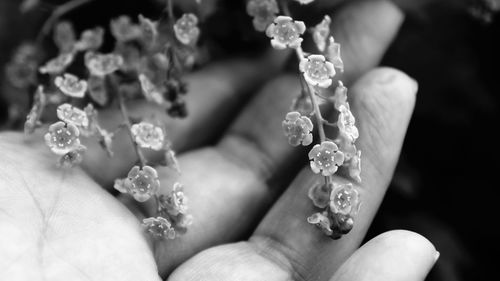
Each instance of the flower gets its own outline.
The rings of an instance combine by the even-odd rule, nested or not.
[[[160,183],[157,172],[153,167],[147,166],[142,167],[142,169],[138,166],[134,166],[129,172],[127,178],[123,179],[119,179],[115,180],[114,188],[123,193],[128,193],[132,195],[134,199],[140,202],[144,202],[150,199],[151,196],[156,195],[160,187]]]
[[[76,149],[69,152],[59,158],[58,165],[60,167],[67,168],[71,168],[82,163],[83,159],[83,155],[86,150],[86,146],[81,146]]]
[[[179,214],[187,214],[188,205],[187,207],[188,200],[183,191],[183,187],[180,183],[176,182],[173,187],[172,191],[169,195],[165,196],[161,196],[160,202],[163,208],[172,216],[176,216]]]
[[[258,31],[265,31],[268,26],[272,23],[276,15],[279,11],[278,6],[276,0],[250,0],[247,4],[246,9],[248,14],[253,17],[253,22],[254,28]]]
[[[44,109],[47,103],[47,97],[44,91],[44,87],[40,85],[37,89],[33,98],[33,105],[29,113],[26,118],[26,121],[24,125],[24,130],[25,134],[29,134],[33,133],[35,129],[40,123],[40,119]]]
[[[90,52],[85,53],[85,64],[88,69],[92,75],[99,76],[105,76],[110,74],[116,71],[123,65],[124,61],[122,56],[113,53],[107,54],[101,54]]]
[[[144,74],[140,74],[138,77],[139,80],[141,85],[142,92],[145,96],[146,100],[154,102],[161,105],[165,103],[165,101],[162,94],[159,90],[148,77]]]
[[[360,176],[361,170],[361,152],[359,149],[356,154],[350,159],[348,167],[349,172],[349,176],[355,180],[359,183],[362,181]]]
[[[314,146],[311,150],[308,155],[309,159],[312,160],[310,163],[311,168],[314,173],[318,173],[322,172],[322,176],[331,176],[338,170],[338,166],[342,165],[344,161],[344,154],[338,150],[338,146],[334,143],[330,141],[323,141],[322,143]]]
[[[333,234],[333,232],[331,228],[331,223],[327,213],[325,212],[323,213],[316,213],[307,218],[308,223],[312,224],[316,226],[322,230],[325,234],[329,236]]]
[[[360,204],[359,195],[358,191],[355,189],[351,183],[341,184],[333,183],[333,188],[330,197],[330,207],[331,211],[335,214],[348,215],[354,215],[359,209]]]
[[[82,98],[84,97],[86,91],[88,86],[86,81],[80,80],[74,75],[67,73],[66,72],[63,76],[59,76],[55,78],[54,83],[63,93],[71,97]]]
[[[52,152],[58,155],[63,155],[73,150],[77,149],[81,147],[79,136],[80,133],[77,127],[73,124],[69,124],[59,121],[49,126],[48,133],[44,136],[46,144],[48,145]]]
[[[88,117],[84,111],[67,103],[60,105],[57,109],[57,115],[59,119],[67,123],[70,123],[80,127],[87,127],[89,123]]]
[[[171,223],[166,218],[160,217],[149,217],[151,218],[147,218],[143,219],[143,226],[146,228],[147,232],[154,236],[159,238],[163,238],[174,239],[176,235],[175,229],[173,228]]]
[[[181,172],[180,166],[179,164],[174,151],[171,149],[167,149],[164,156],[165,156],[165,165],[170,168],[177,172],[179,175]]]
[[[139,15],[138,17],[143,37],[150,43],[154,43],[158,35],[158,23],[153,21],[148,18],[144,17],[143,15]]]
[[[132,23],[130,17],[123,15],[115,19],[111,20],[110,25],[110,31],[117,41],[122,42],[133,41],[131,40],[139,39],[142,35],[141,28],[137,25]]]
[[[92,50],[93,51],[98,49],[102,46],[103,42],[104,33],[104,29],[100,27],[96,27],[96,28],[83,31],[81,35],[79,40],[75,44],[75,49],[82,51]]]
[[[60,53],[67,53],[72,52],[75,44],[76,38],[75,32],[73,26],[70,22],[66,21],[59,22],[54,28],[53,38],[56,45],[59,49]]]
[[[200,30],[197,25],[198,23],[198,19],[195,14],[189,13],[184,13],[182,17],[178,19],[174,25],[174,30],[176,38],[182,43],[186,45],[195,45],[197,41],[200,34]]]
[[[144,148],[149,148],[155,150],[161,150],[164,146],[164,133],[161,128],[150,123],[144,122],[132,125],[131,130],[135,140],[138,145]]]
[[[333,102],[335,109],[340,110],[340,106],[348,106],[347,97],[347,88],[343,85],[342,81],[338,80],[338,85],[335,90],[334,95],[329,99]]]
[[[327,61],[324,56],[320,55],[310,55],[306,58],[303,58],[299,65],[300,70],[303,74],[305,79],[310,85],[317,86],[323,88],[328,88],[332,83],[332,78],[336,73],[333,64]]]
[[[98,104],[102,106],[106,105],[109,101],[109,97],[104,77],[102,76],[98,76],[92,75],[87,79],[89,95],[92,99],[94,101]]]
[[[308,193],[308,197],[312,200],[315,206],[320,208],[324,208],[328,206],[330,199],[330,195],[333,185],[330,183],[317,183],[310,188]]]
[[[326,55],[331,62],[333,63],[334,67],[339,69],[342,73],[344,70],[344,64],[341,58],[340,51],[340,49],[341,45],[335,42],[333,37],[331,36],[330,35],[329,41],[329,45],[327,50]]]
[[[9,82],[14,86],[18,88],[26,88],[31,85],[35,83],[37,79],[36,73],[38,65],[38,55],[39,51],[36,46],[32,44],[24,43],[16,49],[12,57],[12,60],[7,64],[6,69],[6,76]]]
[[[274,19],[274,23],[269,25],[266,30],[266,35],[271,38],[271,45],[276,49],[284,49],[287,47],[294,48],[298,48],[303,40],[300,35],[304,33],[306,28],[304,22],[300,21],[294,21],[291,17],[283,16],[279,16]]]
[[[326,42],[328,37],[330,33],[330,29],[331,19],[328,15],[325,15],[324,19],[318,24],[313,28],[313,32],[312,34],[313,40],[318,48],[318,50],[322,52],[325,50],[326,46]]]
[[[299,112],[294,111],[287,113],[286,118],[287,119],[282,122],[282,126],[285,134],[288,138],[288,142],[293,146],[297,146],[301,144],[304,146],[310,145],[312,143],[313,137],[312,135],[313,125],[310,119],[305,116],[301,116]]]
[[[74,54],[72,53],[63,53],[55,58],[51,60],[50,60],[44,65],[39,68],[39,72],[43,74],[59,74],[61,73],[73,62],[74,58]]]
[[[338,117],[337,125],[340,131],[350,138],[353,143],[359,136],[359,132],[356,126],[355,125],[355,118],[352,113],[347,106],[341,105],[339,108],[340,113]]]

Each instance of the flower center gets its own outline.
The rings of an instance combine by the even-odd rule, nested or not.
[[[322,151],[317,154],[316,163],[321,167],[327,168],[331,166],[334,160],[334,155],[330,152],[332,151],[325,150],[323,151]]]
[[[350,207],[351,205],[351,203],[352,197],[349,191],[345,189],[343,189],[337,193],[335,197],[334,202],[338,209],[344,210]]]

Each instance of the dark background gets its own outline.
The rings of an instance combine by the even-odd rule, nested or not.
[[[500,248],[496,242],[500,233],[497,207],[499,203],[497,177],[500,172],[498,163],[499,155],[497,146],[500,142],[498,135],[500,81],[500,23],[496,14],[478,13],[482,6],[452,5],[446,1],[429,1],[421,5],[400,3],[408,15],[400,33],[383,60],[383,64],[401,69],[417,80],[420,86],[414,115],[410,125],[399,164],[393,181],[367,239],[385,230],[401,228],[417,231],[430,239],[442,255],[427,280],[491,280],[497,265]],[[209,18],[202,33],[214,58],[241,54],[250,55],[264,49],[269,43],[253,30],[241,1],[221,1],[214,17]],[[36,9],[25,14],[19,13],[17,0],[0,0],[0,68],[10,59],[13,49],[22,42],[36,37],[40,25],[54,9],[66,1],[52,0],[43,1]],[[97,25],[107,26],[109,19],[124,13],[157,16],[161,10],[155,1],[124,0],[101,1],[68,14],[78,31]],[[0,84],[0,129],[17,125],[7,118],[7,108],[13,104],[25,109],[29,106],[29,94],[13,90],[4,80]],[[53,52],[53,46],[46,43],[47,54]]]

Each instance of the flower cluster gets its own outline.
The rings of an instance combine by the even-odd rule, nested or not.
[[[280,12],[275,1],[265,0],[249,0],[247,6],[247,13],[254,18],[254,26],[257,30],[264,31],[270,39],[270,45],[276,49],[294,49],[299,61],[298,67],[302,88],[298,97],[294,100],[291,111],[287,113],[282,125],[285,135],[292,146],[308,146],[313,144],[313,129],[317,129],[319,138],[309,152],[310,168],[313,173],[320,175],[324,178],[324,184],[316,185],[310,189],[309,196],[315,206],[323,210],[307,218],[308,222],[319,227],[327,235],[336,239],[347,233],[352,229],[354,222],[354,217],[359,207],[359,194],[356,188],[351,184],[339,184],[334,176],[340,169],[345,169],[350,178],[357,182],[361,182],[361,152],[356,147],[355,143],[359,136],[359,131],[347,100],[347,88],[339,80],[334,91],[330,89],[338,72],[344,72],[344,66],[340,52],[340,45],[334,39],[330,31],[331,18],[327,15],[314,27],[310,29],[315,44],[319,53],[307,53],[302,49],[303,35],[307,29],[304,22],[292,18],[288,11],[287,3],[282,2],[284,15],[276,15]],[[337,119],[332,122],[323,118],[319,105],[329,103],[337,113]],[[338,135],[331,137],[327,137],[325,126],[335,127]],[[295,0],[303,5],[310,4],[313,0]],[[314,116],[317,125],[313,126],[310,116]]]
[[[184,233],[192,222],[192,216],[187,213],[187,198],[180,183],[176,183],[169,193],[162,192],[167,186],[162,187],[158,170],[160,166],[180,173],[180,168],[165,131],[158,120],[132,120],[127,108],[128,101],[143,99],[163,108],[167,114],[174,118],[186,117],[187,111],[183,96],[187,93],[187,86],[182,76],[199,61],[198,47],[200,34],[199,21],[195,14],[187,13],[175,19],[172,0],[167,0],[167,10],[168,18],[165,22],[155,21],[139,14],[136,19],[123,15],[111,20],[108,28],[96,27],[84,30],[78,36],[70,21],[51,22],[63,15],[55,14],[47,24],[52,26],[52,39],[59,52],[41,64],[38,60],[40,44],[36,45],[26,44],[20,47],[7,68],[7,76],[11,84],[26,91],[37,85],[31,109],[26,118],[24,129],[26,134],[31,134],[45,122],[52,123],[44,136],[45,142],[50,151],[58,157],[57,166],[72,167],[84,162],[85,143],[95,137],[108,156],[112,157],[115,133],[121,130],[127,130],[137,156],[137,163],[129,171],[125,178],[115,180],[114,188],[133,197],[137,202],[155,201],[157,213],[142,222],[147,232],[154,237],[172,239]],[[109,130],[103,128],[99,121],[97,108],[108,108],[116,105],[124,117],[122,124]],[[164,158],[153,157],[156,162],[145,157],[143,149],[153,150]],[[115,47],[109,52],[102,52],[101,48],[110,39]],[[50,114],[47,109],[57,108],[55,114]],[[112,39],[106,36],[106,31],[112,35]]]
[[[347,233],[352,229],[354,220],[353,217],[359,211],[360,203],[360,197],[358,192],[351,183],[344,184],[330,183],[324,183],[312,186],[309,191],[309,197],[313,202],[316,207],[323,209],[323,211],[312,215],[306,220],[311,224],[315,225],[323,231],[327,235],[334,239],[338,239],[342,235]]]

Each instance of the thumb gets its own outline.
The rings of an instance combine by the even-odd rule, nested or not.
[[[339,269],[329,281],[362,281],[366,280],[375,281],[397,281],[401,280],[408,281],[423,281],[439,257],[439,252],[437,252],[432,243],[422,236],[414,232],[399,230],[384,233],[372,239],[356,251]]]

